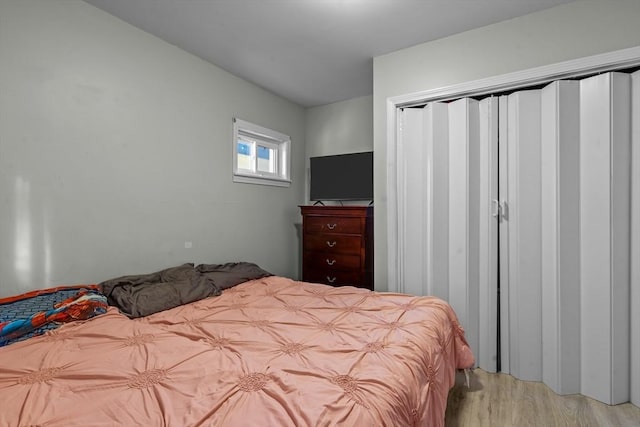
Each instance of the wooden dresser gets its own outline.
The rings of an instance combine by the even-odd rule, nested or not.
[[[335,286],[348,285],[365,288],[373,290],[373,207],[361,206],[300,206],[303,219],[303,281],[326,284]]]

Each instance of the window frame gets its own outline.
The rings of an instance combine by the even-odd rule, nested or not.
[[[289,136],[273,130],[238,118],[233,118],[233,125],[232,154],[232,166],[233,182],[256,184],[285,187],[289,187],[291,183],[290,174],[290,166],[291,162],[290,147],[291,141]],[[275,172],[261,172],[258,168],[258,159],[257,146],[259,145],[269,148],[275,157],[273,160],[275,164]],[[252,165],[252,170],[239,168],[238,163],[238,143],[240,138],[253,145],[251,157]]]

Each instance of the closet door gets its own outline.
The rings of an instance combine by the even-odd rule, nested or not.
[[[490,98],[481,101],[465,98],[449,103],[433,102],[421,108],[405,108],[401,116],[401,137],[396,152],[398,157],[397,190],[398,245],[397,250],[397,291],[418,295],[433,295],[448,301],[455,310],[480,367],[488,371],[495,371],[497,361],[497,220],[493,199],[497,199],[497,100]]]
[[[483,98],[479,103],[479,208],[478,212],[479,220],[479,295],[478,299],[480,324],[479,333],[479,347],[476,355],[479,367],[488,372],[496,372],[497,368],[498,293],[498,223],[500,215],[498,192],[498,97]]]
[[[508,255],[509,359],[510,372],[519,379],[539,381],[542,379],[542,345],[541,280],[541,207],[540,116],[541,95],[539,90],[517,92],[508,96],[507,167],[508,190],[506,205],[506,213],[508,228]]]
[[[437,295],[450,302],[458,315],[479,366],[489,371],[495,370],[496,325],[495,282],[499,277],[500,370],[523,380],[542,381],[559,394],[580,393],[611,405],[630,401],[640,405],[640,183],[640,72],[629,74],[613,72],[574,81],[557,81],[540,90],[524,90],[480,101],[465,97],[448,103],[430,103],[416,115],[415,132],[419,133],[422,146],[407,150],[401,145],[390,154],[404,174],[399,179],[399,222],[405,243],[396,253],[402,271],[408,273],[407,291]],[[421,199],[407,202],[409,195]],[[421,229],[419,239],[412,235]],[[494,194],[497,181],[499,198]],[[494,248],[499,247],[498,262]]]
[[[631,183],[630,177],[631,141],[631,79],[628,74],[609,73],[581,80],[580,132],[580,185],[581,295],[581,392],[610,405],[629,401],[630,329],[630,205]]]
[[[477,356],[479,345],[479,190],[479,102],[465,97],[448,104],[449,116],[449,276],[449,300],[466,332],[469,345]]]
[[[456,312],[467,334],[468,341],[475,355],[478,366],[487,371],[495,372],[497,368],[497,213],[493,200],[497,199],[497,184],[498,102],[496,98],[486,98],[480,101],[465,98],[448,103],[449,143],[449,258],[449,301]]]
[[[446,104],[433,103],[421,108],[408,108],[403,111],[402,122],[402,166],[400,170],[397,194],[399,209],[398,226],[401,231],[398,237],[399,254],[398,259],[399,278],[397,291],[417,295],[432,295],[448,300],[449,296],[448,225],[449,218],[448,131],[448,116]]]
[[[417,295],[425,295],[427,285],[425,280],[423,266],[427,256],[425,243],[428,239],[427,226],[427,184],[429,178],[427,170],[427,159],[425,155],[425,135],[424,110],[420,108],[408,108],[403,111],[402,136],[402,166],[398,179],[397,198],[403,215],[399,217],[398,226],[400,232],[398,236],[399,254],[398,260],[400,273],[398,287],[399,292]]]
[[[424,109],[425,135],[425,146],[427,161],[427,169],[428,179],[426,183],[426,219],[427,234],[425,238],[426,259],[423,263],[427,286],[426,295],[433,295],[446,300],[448,299],[449,286],[448,232],[449,214],[449,172],[448,113],[446,104],[435,102],[427,105]]]
[[[629,366],[640,372],[639,363],[633,346],[632,329],[638,328],[638,317],[632,317],[629,311],[640,298],[630,288],[630,274],[637,274],[637,262],[632,261],[629,249],[636,248],[632,235],[636,212],[633,206],[632,165],[637,161],[631,148],[631,129],[636,129],[630,107],[640,101],[632,101],[630,75],[621,73],[607,73],[575,82],[557,81],[540,90],[519,91],[500,99],[500,192],[506,199],[500,230],[501,305],[502,369],[520,379],[543,381],[558,393],[580,393],[609,404],[628,402],[630,389],[638,388],[636,376],[630,375]]]
[[[580,393],[580,188],[580,127],[579,123],[580,99],[580,84],[576,81],[557,81],[542,89],[541,118],[542,137],[541,142],[541,224],[542,317],[543,381],[555,392],[561,394]]]
[[[499,96],[499,119],[498,167],[499,173],[498,186],[499,216],[498,229],[499,265],[498,274],[499,280],[500,330],[499,338],[500,342],[500,372],[511,373],[510,366],[510,344],[509,275],[509,207],[507,199],[509,192],[508,166],[509,156],[508,135],[509,123],[508,96]]]

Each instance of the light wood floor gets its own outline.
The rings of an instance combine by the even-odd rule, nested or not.
[[[552,427],[557,426],[578,427],[640,427],[640,409],[629,403],[615,406],[610,406],[581,395],[559,396],[541,382],[530,382],[517,380],[510,375],[488,373],[477,368],[470,374],[470,388],[465,387],[463,373],[458,373],[455,387],[450,391],[445,422],[446,427],[476,427],[529,426]]]

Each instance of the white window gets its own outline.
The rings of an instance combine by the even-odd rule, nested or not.
[[[235,118],[233,126],[233,181],[237,182],[290,187],[290,137],[270,129],[239,119]]]

